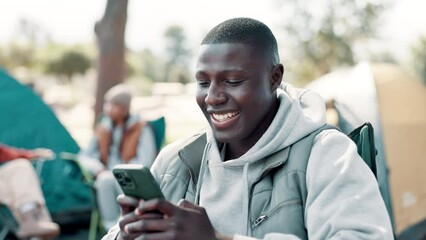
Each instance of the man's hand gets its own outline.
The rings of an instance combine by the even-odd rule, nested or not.
[[[121,208],[122,216],[119,221],[120,234],[118,239],[128,240],[132,240],[144,233],[140,231],[128,231],[128,225],[136,222],[143,219],[159,219],[163,218],[163,215],[158,213],[150,212],[142,214],[136,214],[135,209],[141,204],[143,204],[144,200],[139,199],[131,197],[124,195],[120,195],[116,198]]]
[[[129,240],[135,239],[139,234],[135,232],[134,234],[128,233],[125,229],[127,224],[134,222],[138,220],[138,216],[135,214],[134,210],[138,207],[140,199],[132,198],[133,197],[126,196],[122,194],[117,197],[117,201],[119,204],[121,208],[122,216],[119,221],[120,234],[118,239]]]
[[[193,204],[185,200],[181,200],[177,206],[163,199],[155,199],[147,201],[140,201],[139,205],[133,213],[130,213],[126,219],[129,221],[120,221],[120,229],[124,223],[123,229],[126,234],[124,239],[132,239],[132,237],[139,235],[138,239],[152,240],[169,239],[175,239],[188,240],[195,239],[197,240],[202,239],[211,240],[216,239],[214,229],[210,221],[204,208]],[[164,215],[160,218],[146,217],[153,212],[160,212]],[[137,219],[135,222],[130,220]]]

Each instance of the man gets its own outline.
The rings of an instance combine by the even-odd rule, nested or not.
[[[40,148],[32,150],[20,149],[4,145],[0,145],[0,202],[6,204],[11,210],[19,224],[19,228],[16,234],[18,238],[23,238],[38,237],[46,239],[50,239],[59,235],[60,231],[59,225],[53,222],[45,204],[45,200],[41,189],[39,180],[34,168],[29,160],[41,158],[53,158],[53,152],[48,149]]]
[[[130,114],[131,99],[132,97],[129,87],[123,84],[119,84],[111,88],[105,95],[104,113],[105,115],[95,129],[95,135],[89,144],[88,148],[83,151],[79,156],[81,162],[92,174],[96,176],[95,184],[97,191],[97,200],[104,226],[107,230],[117,222],[120,213],[120,209],[116,202],[116,197],[122,192],[115,179],[111,171],[116,164],[129,163],[138,163],[150,167],[154,161],[157,154],[156,149],[154,132],[147,123],[141,120],[138,115]]]
[[[336,130],[325,130],[316,134],[312,144],[304,152],[311,153],[307,159],[297,156],[296,146],[307,136],[325,124],[325,113],[324,102],[314,93],[286,85],[280,90],[284,69],[279,60],[276,39],[268,27],[259,21],[247,18],[236,18],[223,22],[211,30],[203,40],[197,59],[195,76],[198,84],[196,100],[210,125],[206,133],[168,146],[160,153],[151,170],[164,194],[166,199],[140,200],[121,195],[118,200],[122,208],[123,216],[118,225],[110,231],[104,239],[315,239],[393,239],[390,221],[373,174],[357,153],[355,144],[343,134]],[[163,216],[155,215],[152,211],[159,211]]]

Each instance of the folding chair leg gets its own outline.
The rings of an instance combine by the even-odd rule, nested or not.
[[[99,212],[97,208],[96,208],[92,210],[91,217],[89,233],[88,240],[96,240],[97,238],[98,230],[100,222],[100,216]]]
[[[4,240],[6,237],[9,231],[9,230],[6,226],[4,227],[3,227],[0,233],[0,240]]]

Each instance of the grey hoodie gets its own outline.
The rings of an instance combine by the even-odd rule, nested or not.
[[[280,107],[273,121],[265,133],[253,147],[241,157],[224,162],[212,133],[210,129],[207,133],[207,143],[200,174],[198,185],[200,200],[199,204],[207,209],[208,214],[218,232],[243,234],[245,235],[249,233],[248,212],[249,190],[254,181],[258,178],[261,173],[261,165],[264,158],[287,147],[310,133],[325,124],[325,108],[323,103],[319,96],[310,92],[297,91],[287,85],[287,92],[280,89],[277,91],[280,102]]]
[[[270,126],[260,139],[249,151],[239,158],[224,162],[223,157],[213,136],[211,130],[207,132],[207,144],[205,148],[197,187],[196,198],[201,206],[205,207],[209,217],[217,231],[227,234],[236,234],[233,239],[252,239],[241,235],[250,236],[251,232],[249,220],[249,190],[254,182],[260,175],[264,158],[291,145],[326,123],[324,101],[314,92],[294,88],[288,85],[282,90],[278,89],[278,97],[280,101],[280,107],[273,121]],[[367,192],[373,189],[373,198],[378,201],[380,207],[376,210],[381,221],[376,227],[380,233],[377,239],[392,239],[392,232],[389,220],[386,215],[386,210],[380,197],[375,179],[366,179],[372,186],[363,186]],[[331,158],[314,153],[318,152],[314,147],[308,165],[307,180],[308,194],[314,196],[325,189],[310,183],[310,174],[325,176],[330,174],[326,172],[319,174],[313,168],[317,168],[316,164],[322,164],[321,169],[327,169],[326,164],[332,163],[332,161],[325,162],[323,158]],[[314,199],[308,197],[304,220],[307,224],[314,222],[316,226],[311,226],[308,230],[308,235],[314,239],[325,239],[329,234],[321,225],[321,220],[307,219],[307,215],[316,216],[311,210],[315,208],[315,211],[323,211],[323,209],[316,209],[318,204],[323,205],[328,203],[315,202],[315,206],[309,210],[309,205]],[[269,234],[264,239],[298,239],[293,236],[282,234]],[[316,143],[331,133],[337,134],[335,130],[326,130],[315,138]],[[356,149],[352,149],[348,154],[352,154],[356,159]],[[323,199],[332,202],[333,192],[328,198]],[[334,167],[330,167],[328,171],[333,171]],[[337,188],[333,190],[345,191]],[[338,204],[344,205],[345,201]],[[352,226],[358,228],[361,226]]]

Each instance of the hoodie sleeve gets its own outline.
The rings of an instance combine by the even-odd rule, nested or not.
[[[344,134],[335,130],[327,130],[317,135],[312,149],[307,169],[307,189],[308,193],[305,211],[305,221],[309,238],[314,240],[319,239],[393,239],[393,234],[389,216],[379,190],[378,184],[372,172],[357,153],[356,145]]]

